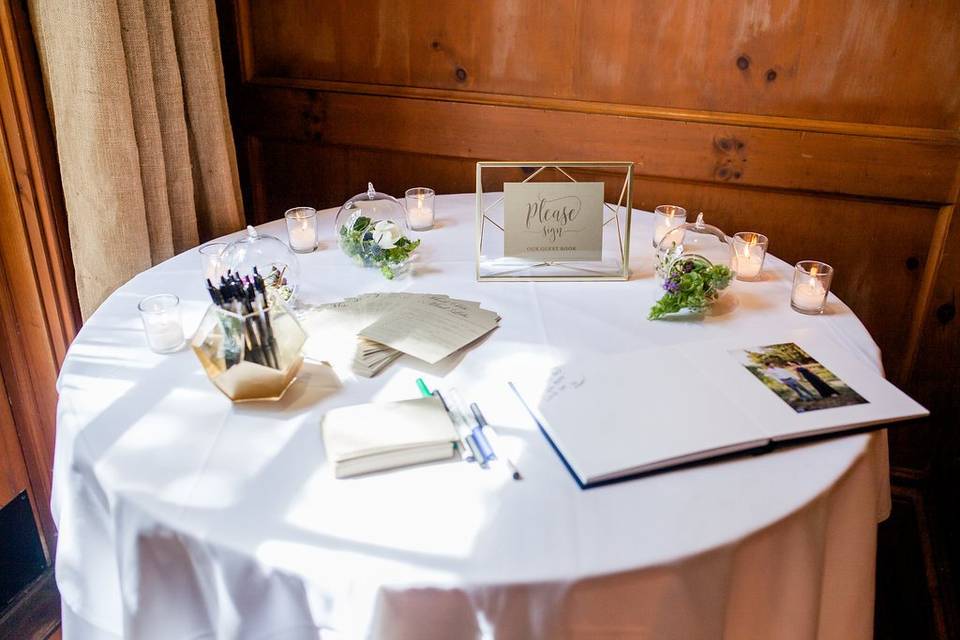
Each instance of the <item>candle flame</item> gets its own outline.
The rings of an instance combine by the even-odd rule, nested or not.
[[[810,269],[810,275],[812,276],[816,276],[818,272],[818,268],[817,265],[812,265]]]

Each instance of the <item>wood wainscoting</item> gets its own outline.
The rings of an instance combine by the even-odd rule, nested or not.
[[[50,508],[57,398],[56,381],[65,353],[80,324],[58,163],[30,26],[24,0],[0,0],[0,151],[0,386],[0,508],[14,495],[26,490],[45,544],[48,559],[52,559],[56,544],[56,532]]]
[[[881,347],[888,376],[933,410],[932,419],[891,433],[891,457],[896,479],[921,484],[937,468],[960,469],[960,437],[956,420],[960,407],[960,320],[955,319],[960,268],[960,224],[954,209],[960,187],[960,3],[931,0],[887,2],[808,0],[705,4],[691,0],[551,0],[445,1],[329,0],[325,2],[218,0],[218,7],[230,105],[250,222],[275,219],[292,205],[337,206],[372,180],[380,190],[396,194],[425,182],[442,193],[472,192],[476,160],[630,160],[637,163],[633,205],[647,210],[662,202],[679,203],[729,231],[757,229],[771,237],[771,252],[788,261],[816,257],[837,267],[834,290],[856,311]]]

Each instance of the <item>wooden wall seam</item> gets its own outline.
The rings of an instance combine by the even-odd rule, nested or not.
[[[322,92],[366,95],[525,108],[539,110],[562,111],[591,114],[753,127],[758,128],[840,134],[844,135],[932,142],[960,146],[960,130],[927,128],[809,119],[769,115],[747,114],[602,102],[533,96],[519,96],[462,90],[440,89],[368,83],[259,76],[244,61],[244,84],[251,86],[293,88]],[[253,56],[251,44],[245,55]]]
[[[880,198],[940,205],[952,203],[954,175],[960,165],[960,144],[716,124],[533,109],[359,94],[315,92],[304,89],[244,85],[238,95],[247,107],[235,115],[236,132],[270,138],[286,138],[327,145],[338,145],[467,158],[514,160],[557,160],[577,153],[581,159],[635,161],[635,175],[690,179],[699,181]]]
[[[902,385],[907,383],[913,373],[924,329],[928,320],[935,288],[946,246],[946,242],[956,205],[947,205],[940,208],[926,261],[907,341],[903,363],[896,380]]]

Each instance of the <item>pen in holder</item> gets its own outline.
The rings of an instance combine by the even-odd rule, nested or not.
[[[279,400],[295,379],[303,363],[302,348],[307,336],[293,314],[282,303],[276,302],[268,306],[260,286],[255,286],[259,275],[244,282],[234,275],[223,279],[221,286],[215,287],[209,282],[208,287],[214,303],[208,308],[192,341],[191,345],[210,380],[227,396],[235,402],[254,400]]]

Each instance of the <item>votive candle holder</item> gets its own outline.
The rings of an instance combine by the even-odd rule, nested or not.
[[[138,306],[148,345],[154,352],[163,354],[175,352],[181,348],[185,341],[183,332],[179,297],[172,294],[156,294],[144,298],[139,302]]]
[[[686,209],[677,205],[671,205],[667,204],[657,206],[654,211],[654,224],[653,239],[652,243],[654,248],[658,247],[661,240],[670,230],[686,222],[687,214]]]
[[[762,274],[763,264],[768,246],[768,237],[756,232],[737,232],[733,238],[733,245],[736,261],[737,280],[751,281],[759,279]]]
[[[831,265],[816,260],[803,260],[795,264],[793,284],[791,295],[791,307],[797,312],[810,315],[817,315],[822,314],[825,308],[827,296],[830,290],[834,270]]]
[[[297,253],[310,253],[316,250],[318,245],[317,235],[318,219],[316,208],[302,206],[289,209],[284,213],[286,222],[290,248]]]
[[[212,283],[216,283],[222,275],[225,275],[225,270],[221,261],[222,254],[227,245],[221,242],[214,242],[201,246],[198,250],[201,262],[201,270],[204,279],[209,279]]]
[[[426,187],[415,187],[405,191],[405,201],[408,224],[412,230],[419,231],[429,230],[434,226],[435,216],[435,193],[433,189]]]

